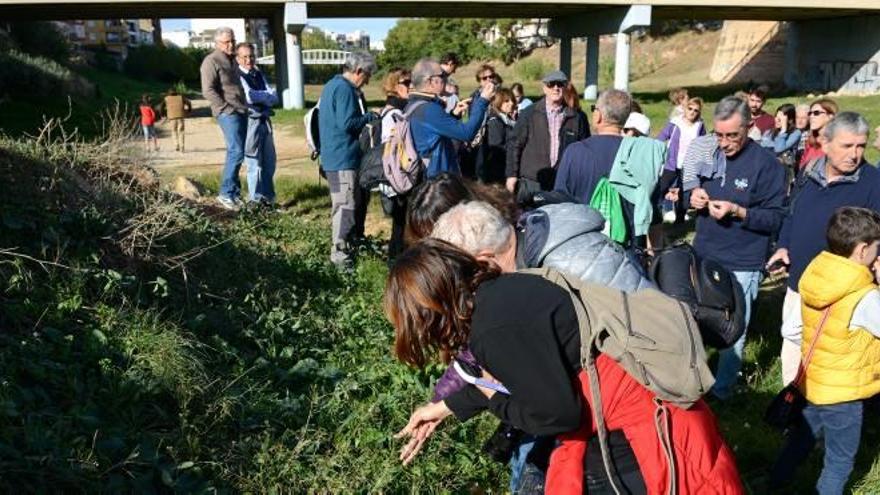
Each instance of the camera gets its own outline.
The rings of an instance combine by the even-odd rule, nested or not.
[[[486,441],[483,446],[483,452],[489,455],[490,458],[500,463],[505,464],[509,461],[515,450],[521,442],[524,432],[516,427],[501,422],[494,432]]]

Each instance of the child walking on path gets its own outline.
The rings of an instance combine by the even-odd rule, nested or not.
[[[150,141],[152,139],[155,151],[159,151],[158,141],[155,127],[156,117],[156,113],[152,106],[150,96],[145,93],[142,97],[139,107],[141,118],[141,123],[144,135],[145,151],[150,152]]]

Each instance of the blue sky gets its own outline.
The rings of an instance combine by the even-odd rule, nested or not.
[[[370,35],[372,41],[384,40],[388,32],[395,24],[397,19],[391,18],[351,18],[349,19],[311,19],[308,24],[314,26],[326,31],[334,31],[340,33],[348,33],[359,29],[367,31]],[[184,29],[188,29],[190,25],[189,19],[162,19],[162,29],[170,31]]]

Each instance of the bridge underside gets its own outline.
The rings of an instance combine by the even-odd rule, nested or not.
[[[126,17],[161,18],[228,18],[233,17],[268,18],[284,7],[284,1],[182,1],[150,2],[130,1],[108,2],[22,2],[14,4],[0,4],[0,20],[29,20],[100,19]],[[559,18],[587,14],[601,15],[605,10],[619,7],[620,2],[613,0],[607,4],[558,2],[495,2],[429,1],[416,2],[336,1],[319,0],[307,3],[308,18],[389,17],[438,17],[487,18],[510,17],[510,12],[521,18]],[[653,19],[742,20],[800,20],[864,15],[865,9],[763,6],[686,5],[652,5]]]

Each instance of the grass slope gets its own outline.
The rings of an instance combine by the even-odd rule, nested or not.
[[[18,193],[0,197],[0,400],[0,490],[21,492],[88,491],[171,493],[241,492],[264,493],[412,492],[459,493],[475,490],[505,491],[506,471],[479,452],[479,445],[495,425],[489,416],[465,425],[448,422],[412,467],[402,468],[395,459],[399,443],[391,438],[413,407],[425,400],[440,367],[418,373],[395,362],[390,355],[392,333],[379,307],[386,273],[379,239],[365,245],[355,273],[340,276],[327,262],[329,203],[325,187],[288,181],[279,182],[280,200],[295,202],[281,213],[253,210],[233,215],[190,204],[163,191],[156,180],[121,144],[83,145],[4,139],[0,139],[0,169]],[[762,291],[746,352],[744,379],[749,389],[717,412],[751,493],[763,493],[764,471],[776,455],[781,438],[761,423],[762,411],[777,388],[778,325],[782,291],[779,283],[768,283]],[[852,481],[857,493],[880,492],[876,415],[866,414],[865,437]],[[819,456],[814,456],[793,492],[806,493],[817,475]]]

